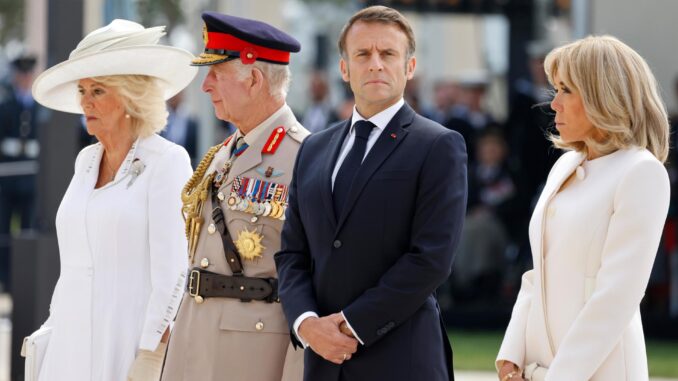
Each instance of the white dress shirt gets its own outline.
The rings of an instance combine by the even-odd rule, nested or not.
[[[365,159],[381,134],[391,120],[404,104],[403,98],[391,106],[367,119],[360,115],[356,107],[354,106],[350,130],[345,138],[332,174],[332,190],[338,172],[343,162],[353,146],[355,139],[355,122],[362,120],[367,120],[375,125],[369,135],[363,160]],[[295,321],[293,325],[294,333],[305,348],[309,345],[298,333],[299,327],[304,320],[309,317],[318,317],[317,313],[313,311],[307,311],[300,315]],[[364,344],[344,315],[342,310],[342,315],[352,333],[359,342],[364,345]]]

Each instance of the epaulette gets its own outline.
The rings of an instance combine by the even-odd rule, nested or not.
[[[303,142],[304,139],[310,135],[310,132],[306,129],[301,125],[301,124],[297,123],[296,124],[291,126],[287,131],[287,133],[291,138],[300,143]]]

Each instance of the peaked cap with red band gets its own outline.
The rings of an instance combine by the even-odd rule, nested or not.
[[[257,60],[275,64],[288,65],[290,58],[290,53],[300,52],[300,45],[298,41],[284,32],[270,25],[263,22],[212,12],[205,12],[201,15],[205,23],[203,34],[205,45],[204,52],[192,61],[193,66],[211,65],[239,58],[245,64],[252,64]]]

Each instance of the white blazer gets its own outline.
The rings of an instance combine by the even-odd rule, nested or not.
[[[496,361],[509,360],[523,367],[535,362],[548,369],[546,381],[637,381],[648,380],[646,353],[639,309],[655,258],[668,209],[670,188],[667,170],[647,149],[629,148],[586,162],[582,153],[566,152],[554,165],[532,216],[529,229],[534,268],[523,275],[521,288]],[[561,186],[574,171],[578,174],[569,186],[558,192]]]
[[[180,191],[191,173],[189,157],[184,149],[155,134],[135,141],[113,182],[95,190],[103,148],[99,142],[82,150],[76,159],[75,172],[57,213],[56,223],[61,267],[60,275],[53,294],[49,318],[45,324],[53,329],[40,374],[40,380],[83,381],[87,380],[114,381],[124,380],[138,349],[155,350],[164,331],[175,316],[183,291],[187,266],[186,242],[182,217]]]

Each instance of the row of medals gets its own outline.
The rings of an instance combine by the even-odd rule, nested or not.
[[[285,212],[287,208],[287,204],[283,201],[277,201],[265,200],[264,202],[256,201],[253,199],[242,198],[233,190],[228,198],[227,204],[230,209],[234,211],[239,211],[260,216],[275,218],[281,220],[285,221]],[[214,184],[218,189],[226,178],[232,166],[233,157],[225,162],[222,169],[218,170],[214,182]],[[225,197],[224,193],[220,191],[217,196],[220,201],[224,201]]]
[[[244,199],[234,192],[232,192],[226,203],[231,210],[235,211],[239,211],[260,216],[275,218],[281,220],[285,221],[285,213],[287,206],[285,202],[279,201],[269,201],[269,200],[262,202],[251,199]],[[226,196],[220,191],[217,196],[223,202]]]

